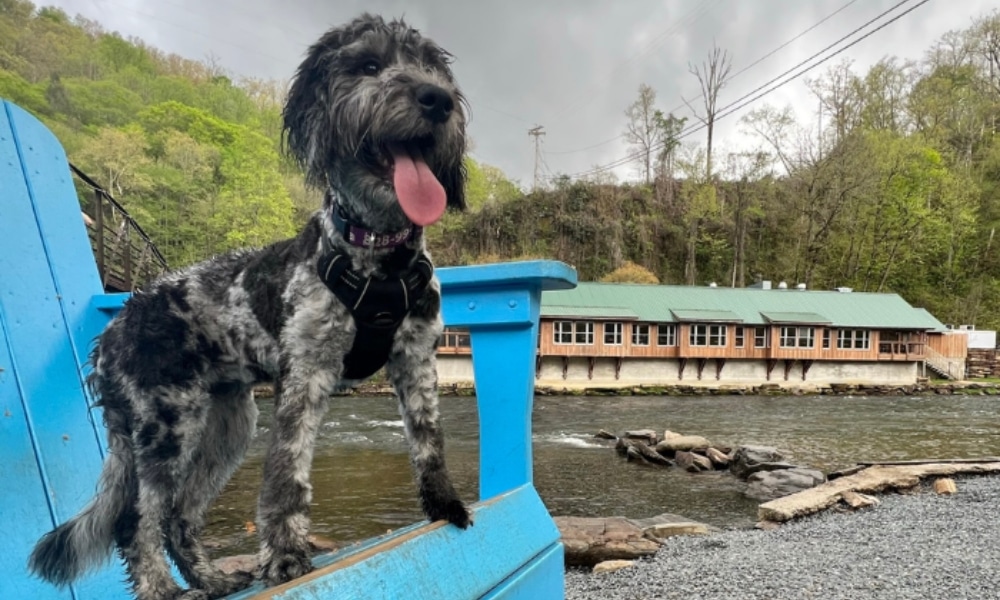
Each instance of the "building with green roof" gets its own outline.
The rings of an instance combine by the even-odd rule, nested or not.
[[[780,385],[828,384],[913,385],[929,369],[951,378],[964,377],[967,336],[950,330],[926,310],[912,306],[897,294],[855,292],[847,289],[823,291],[771,286],[767,281],[750,288],[734,288],[582,282],[575,289],[543,292],[537,363],[538,385],[577,387],[620,385],[703,385],[776,383]],[[442,353],[449,354],[449,345],[444,343]]]

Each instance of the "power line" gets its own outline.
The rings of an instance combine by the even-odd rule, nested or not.
[[[732,80],[764,61],[818,27],[859,0],[850,0],[844,4],[792,38],[767,53],[741,69],[729,77],[728,81]],[[613,138],[588,146],[572,150],[562,151],[548,151],[547,153],[551,155],[571,154],[593,149],[619,140],[625,137],[625,134],[619,134]],[[684,102],[667,112],[668,115],[676,112],[685,107]],[[699,93],[699,98],[703,98],[703,93]]]
[[[840,39],[769,81],[722,108],[714,121],[716,122],[794,80],[809,71],[821,65],[930,1],[923,0],[914,6],[897,15],[815,63],[793,74],[785,79],[765,90],[766,87],[806,64],[825,52],[911,0],[903,0],[894,6],[868,21]],[[597,174],[629,163],[644,155],[644,152],[637,152],[602,166],[570,176],[574,178]],[[706,128],[706,124],[698,124],[683,131],[675,139],[680,140]],[[665,145],[661,142],[649,151],[659,150]]]

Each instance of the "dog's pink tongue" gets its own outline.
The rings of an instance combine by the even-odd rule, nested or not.
[[[428,226],[439,220],[446,209],[446,194],[444,188],[436,178],[420,155],[411,156],[405,149],[393,148],[394,166],[394,185],[397,197],[401,207],[409,219],[418,226]]]

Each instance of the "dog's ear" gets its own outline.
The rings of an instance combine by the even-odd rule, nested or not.
[[[321,187],[325,186],[325,173],[317,172],[316,168],[327,151],[326,141],[320,138],[321,132],[328,134],[331,130],[328,116],[321,106],[319,95],[325,91],[331,50],[327,43],[335,32],[330,32],[318,43],[310,47],[306,58],[298,68],[288,92],[283,112],[283,141],[286,152],[293,157],[304,171],[308,182]]]
[[[467,169],[464,157],[456,167],[449,168],[439,175],[438,179],[446,193],[448,209],[456,211],[464,211],[466,208],[465,189],[465,185],[467,177]]]
[[[289,89],[283,112],[283,139],[285,151],[295,159],[305,172],[307,182],[324,188],[327,184],[325,168],[336,141],[331,134],[335,129],[331,120],[328,95],[332,93],[332,86],[343,74],[337,71],[337,52],[365,32],[385,25],[382,18],[365,13],[345,26],[331,29],[309,48],[303,61],[298,68]]]

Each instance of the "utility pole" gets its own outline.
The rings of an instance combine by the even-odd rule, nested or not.
[[[536,126],[528,131],[529,135],[535,138],[534,144],[535,146],[534,169],[533,191],[537,190],[540,180],[541,148],[541,136],[546,135],[543,130],[543,126]]]

